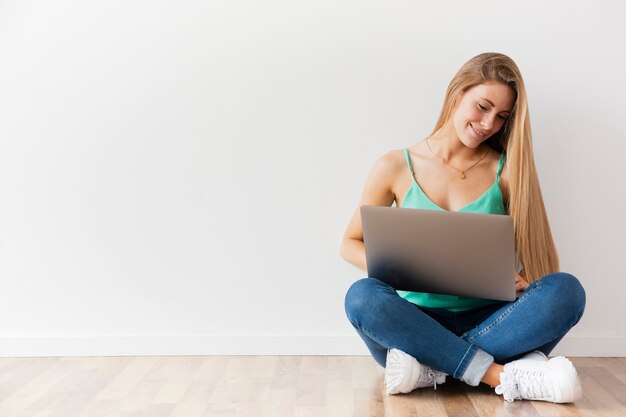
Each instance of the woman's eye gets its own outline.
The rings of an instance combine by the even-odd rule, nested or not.
[[[507,117],[499,115],[497,117],[504,121],[508,120],[507,119]]]
[[[487,108],[480,104],[478,105],[481,110],[486,111],[487,109]]]

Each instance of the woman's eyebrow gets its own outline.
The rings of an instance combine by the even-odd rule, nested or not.
[[[486,98],[481,97],[481,99],[486,101],[493,107],[495,107],[494,103],[488,99]],[[507,113],[511,113],[511,111],[504,110],[503,112]]]

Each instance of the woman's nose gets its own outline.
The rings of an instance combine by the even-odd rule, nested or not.
[[[485,116],[481,121],[481,127],[486,130],[490,130],[493,126],[494,122],[493,117],[489,116]]]

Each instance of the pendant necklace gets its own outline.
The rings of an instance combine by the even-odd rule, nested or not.
[[[432,154],[441,160],[454,169],[459,172],[459,178],[461,179],[465,179],[466,177],[465,173],[475,166],[480,162],[486,157],[490,150],[489,148],[488,148],[486,153],[477,161],[471,166],[468,168],[464,170],[460,170],[452,165],[447,161],[443,158],[433,152],[429,144],[429,142],[428,138],[426,138],[426,142],[429,149]]]

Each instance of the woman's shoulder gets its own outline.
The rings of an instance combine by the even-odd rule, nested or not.
[[[407,171],[407,165],[403,149],[395,149],[386,152],[378,157],[370,171],[368,178],[368,182],[376,185],[376,187],[385,187],[389,189],[393,188],[398,178]]]
[[[393,149],[395,150],[390,150],[380,156],[376,161],[375,165],[379,170],[384,171],[391,173],[396,173],[401,170],[406,164],[406,159],[404,149]]]

